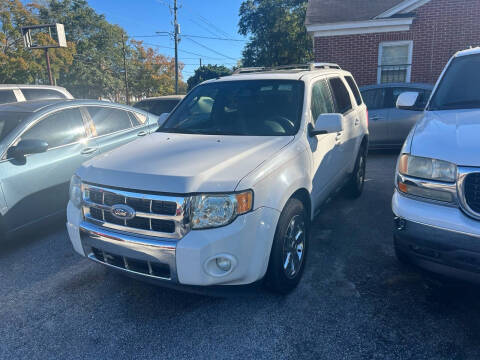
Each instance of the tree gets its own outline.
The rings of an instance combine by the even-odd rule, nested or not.
[[[308,34],[304,25],[307,4],[308,0],[244,0],[240,7],[239,33],[245,36],[250,35],[250,40],[244,48],[242,62],[244,66],[268,66],[285,65],[299,63],[306,63],[313,60],[312,41]]]
[[[190,90],[198,84],[206,80],[229,75],[233,72],[226,67],[222,65],[214,65],[208,64],[210,65],[205,65],[200,67],[196,69],[194,75],[190,77],[187,81],[188,86],[188,90]]]

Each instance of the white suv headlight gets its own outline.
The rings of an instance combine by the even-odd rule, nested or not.
[[[253,192],[249,190],[241,193],[227,194],[203,194],[192,197],[192,229],[203,229],[223,226],[231,223],[237,216],[245,213],[251,210],[253,206]]]
[[[424,179],[447,182],[456,182],[457,168],[455,164],[440,160],[422,157],[413,156],[408,154],[402,154],[399,161],[398,170],[401,174]]]
[[[71,202],[78,208],[80,208],[82,200],[81,179],[79,176],[75,175],[74,174],[71,178],[69,192],[69,197]]]

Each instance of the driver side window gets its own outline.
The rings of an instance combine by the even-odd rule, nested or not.
[[[80,110],[77,108],[73,108],[56,112],[48,116],[36,124],[21,136],[21,140],[31,139],[47,141],[49,149],[69,144],[76,143],[86,136],[83,120]]]
[[[332,98],[330,92],[329,87],[326,80],[322,79],[314,84],[312,88],[311,107],[311,111],[312,117],[314,124],[317,120],[319,115],[326,113],[334,113],[334,106]]]

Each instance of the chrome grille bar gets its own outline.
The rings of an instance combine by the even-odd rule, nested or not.
[[[84,219],[93,224],[118,231],[135,234],[173,239],[181,239],[190,229],[190,197],[170,196],[121,190],[87,184],[82,184],[82,206]],[[119,204],[127,205],[136,211],[132,219],[122,219],[113,215],[112,208]]]

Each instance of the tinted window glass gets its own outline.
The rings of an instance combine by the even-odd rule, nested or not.
[[[392,89],[392,98],[387,101],[387,107],[391,108],[395,108],[398,97],[401,93],[406,92],[416,92],[419,94],[417,100],[415,104],[415,108],[420,109],[418,110],[424,109],[432,91],[421,89],[416,88],[400,87],[396,87]]]
[[[130,128],[132,125],[127,111],[122,110],[113,108],[105,107],[87,107],[89,113],[94,123],[97,137],[103,135]]]
[[[367,90],[362,91],[362,96],[368,109],[371,110],[379,109],[384,108],[385,96],[386,92],[385,88],[381,88],[377,89],[373,89]]]
[[[295,80],[246,80],[242,81],[233,81],[215,82],[198,86],[192,90],[173,112],[165,123],[158,131],[201,134],[260,136],[270,136],[293,135],[298,131],[303,105],[304,82]]]
[[[75,109],[68,109],[57,112],[45,118],[24,133],[21,137],[22,140],[27,139],[34,139],[43,140],[47,142],[50,148],[77,142],[86,136],[82,118],[79,108]]]
[[[331,87],[336,104],[336,112],[344,114],[345,113],[352,109],[352,105],[349,93],[346,87],[343,82],[340,78],[333,78],[329,79]]]
[[[0,104],[6,103],[17,102],[17,100],[13,90],[0,90]]]
[[[21,89],[22,92],[26,100],[31,100],[52,99],[66,99],[66,96],[59,92],[51,89],[38,89],[30,88],[28,89]]]
[[[312,114],[312,118],[315,123],[320,115],[326,113],[331,113],[335,112],[335,111],[329,88],[326,80],[320,80],[313,85],[312,90],[311,110]]]
[[[156,115],[160,115],[164,113],[170,113],[173,109],[179,102],[179,99],[168,100],[162,99],[154,99],[150,100],[144,100],[134,105],[134,107],[150,112]]]
[[[13,129],[22,123],[22,121],[32,114],[28,113],[17,113],[3,112],[0,117],[0,141],[4,139]]]
[[[475,108],[480,108],[480,55],[468,55],[458,57],[452,60],[432,98],[430,107],[433,110],[464,109]]]
[[[358,87],[354,80],[351,76],[345,76],[345,78],[351,89],[356,101],[357,105],[361,105],[362,103],[362,98],[358,89]]]

